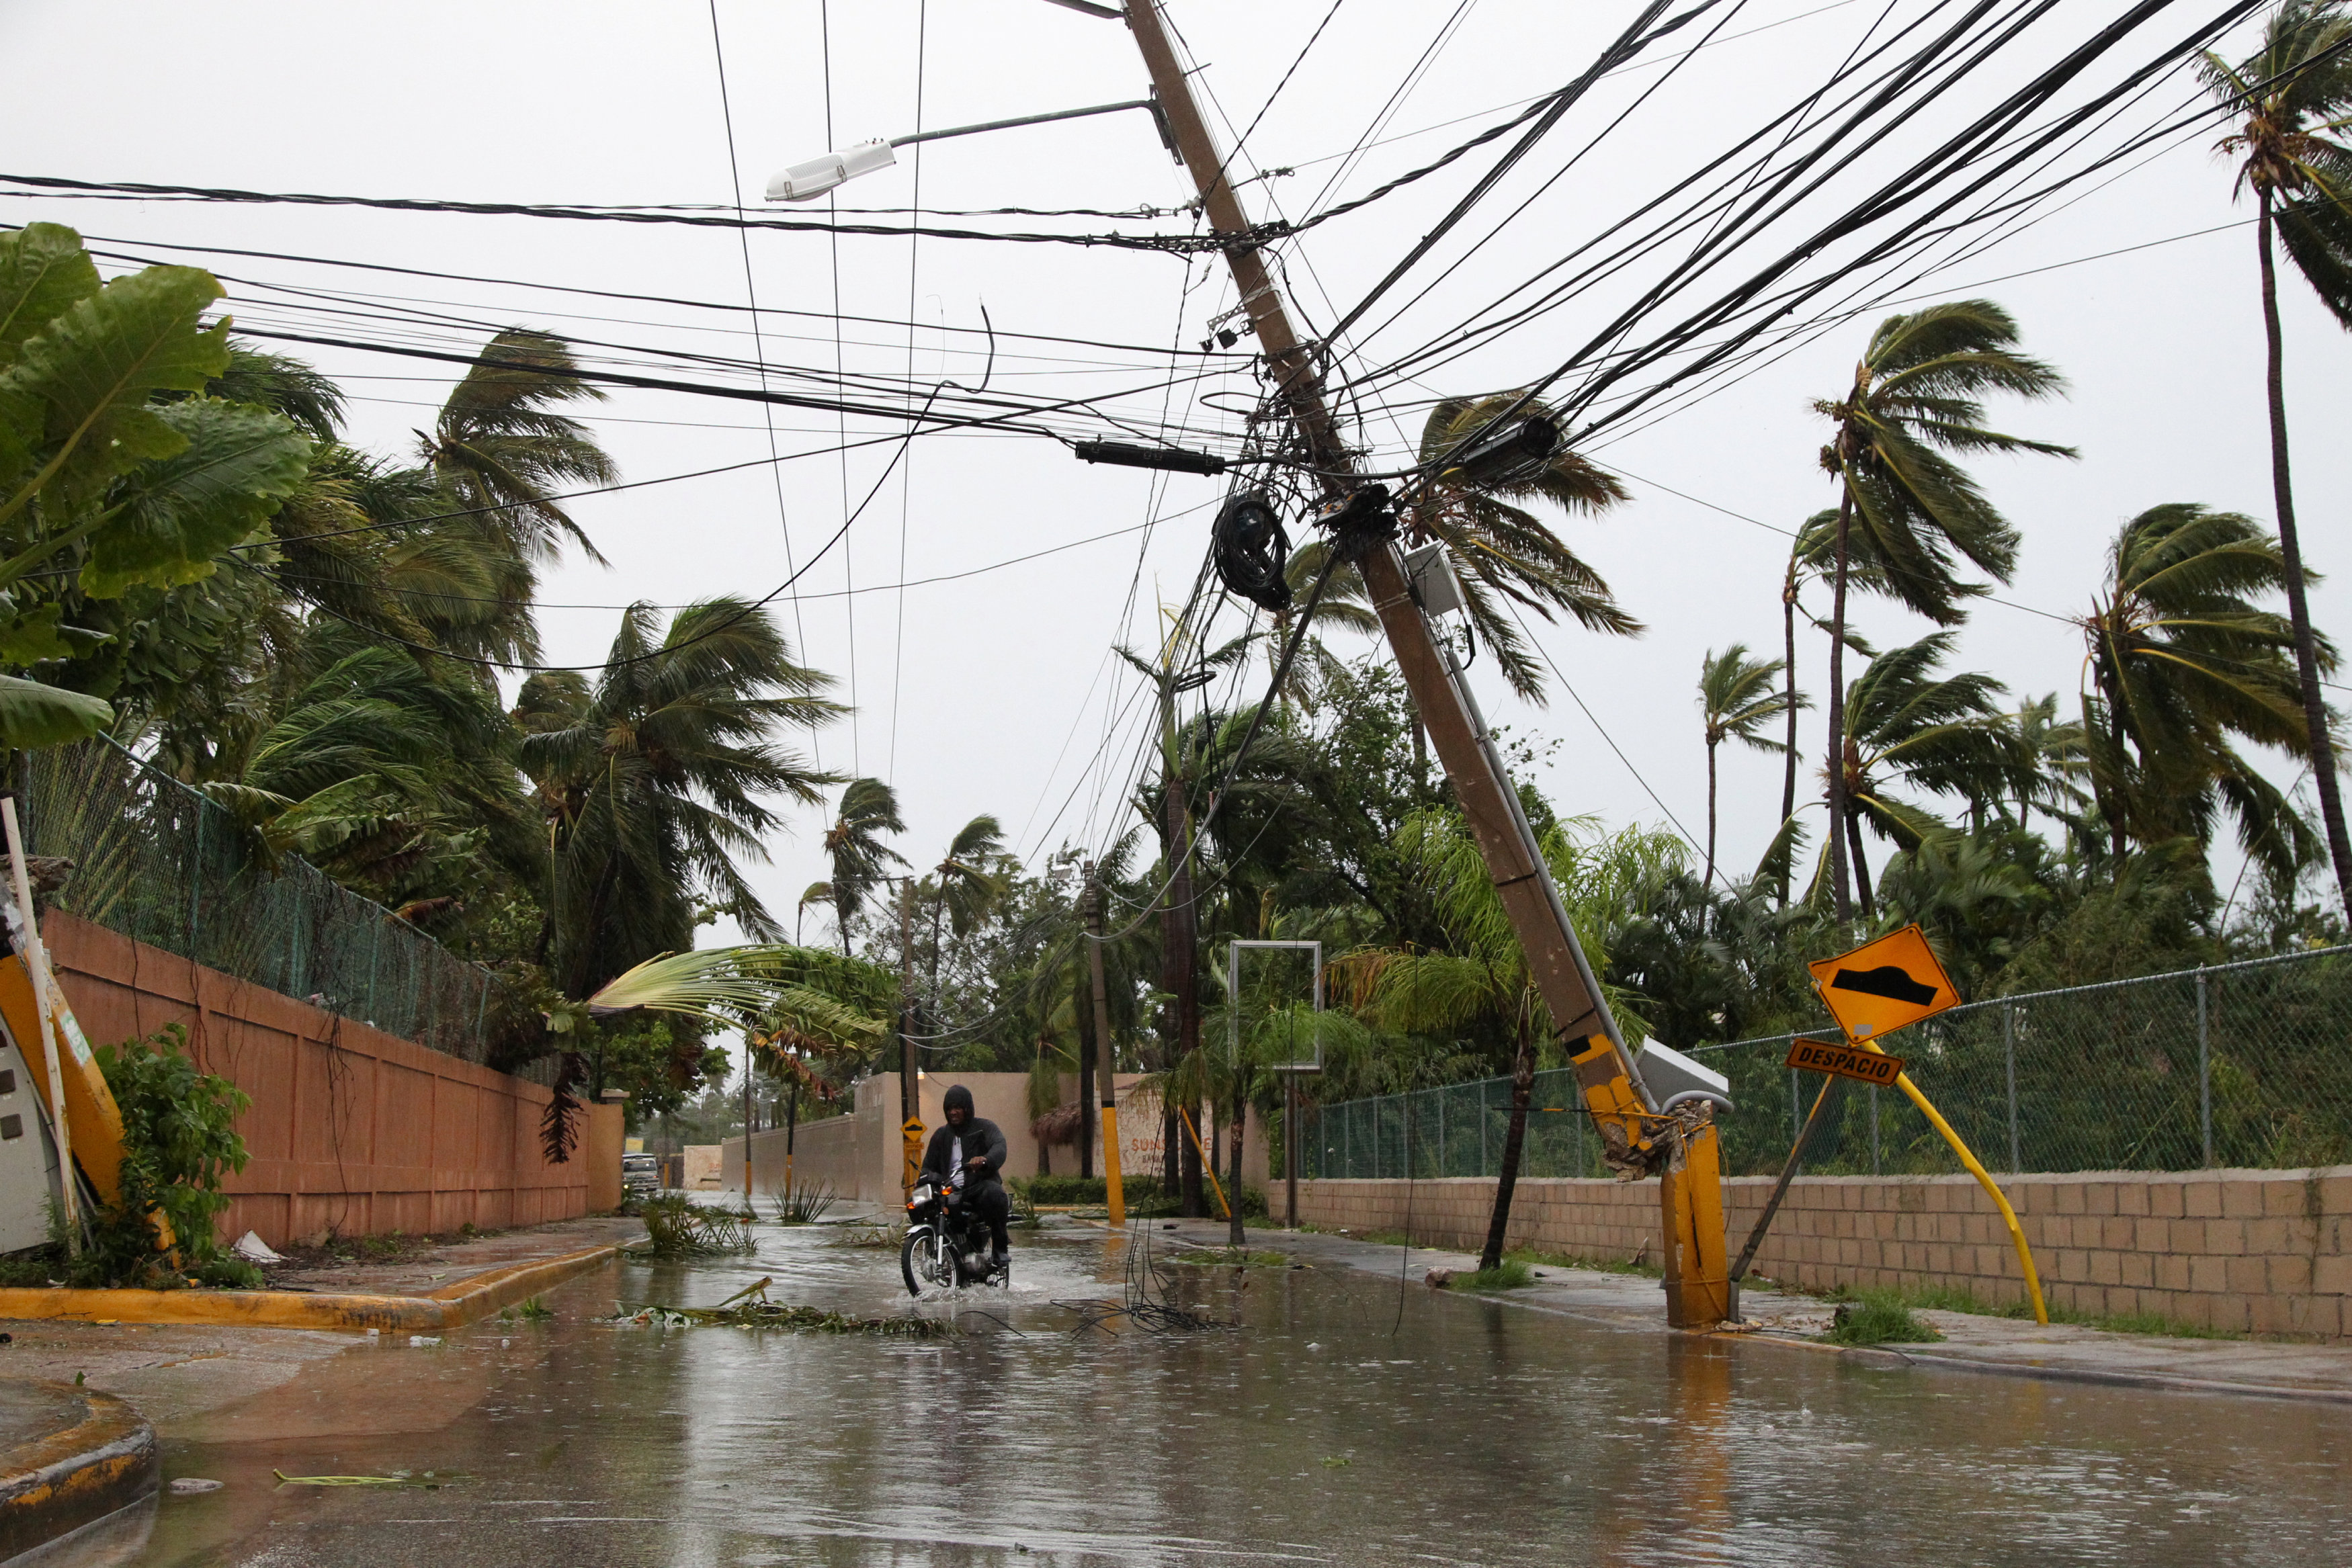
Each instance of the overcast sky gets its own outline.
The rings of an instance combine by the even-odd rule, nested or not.
[[[1000,815],[1025,858],[1120,831],[1145,712],[1110,643],[1150,644],[1195,578],[1221,480],[1088,468],[1039,436],[942,436],[914,442],[838,546],[807,564],[883,475],[895,444],[832,451],[896,426],[743,402],[617,390],[591,419],[630,481],[747,462],[738,472],[582,500],[574,513],[613,564],[551,570],[541,619],[551,664],[601,658],[623,603],[768,592],[805,567],[776,608],[796,645],[858,712],[814,738],[813,760],[896,783],[921,865],[975,812]],[[1219,264],[1112,249],[764,232],[733,230],[314,207],[9,196],[0,219],[66,221],[128,255],[213,265],[242,324],[451,348],[518,322],[637,350],[711,354],[975,387],[988,368],[982,309],[998,334],[992,387],[1062,399],[1157,387],[1234,295]],[[729,204],[735,190],[711,10],[700,4],[72,5],[20,0],[0,11],[0,43],[18,66],[0,112],[8,172],[280,192],[590,204]],[[2072,189],[2000,242],[1900,291],[1904,301],[1990,296],[2073,382],[2068,402],[1995,410],[1999,426],[2080,446],[2082,460],[1995,459],[1978,471],[2025,538],[2017,581],[1963,631],[1958,663],[2074,707],[2085,608],[2117,526],[2152,504],[2196,500],[2270,518],[2252,230],[2204,131]],[[1765,358],[1666,418],[1603,439],[1592,455],[1628,478],[1632,504],[1560,527],[1650,629],[1636,641],[1537,628],[1578,694],[1531,711],[1473,670],[1490,716],[1557,746],[1540,785],[1562,810],[1703,831],[1706,794],[1694,684],[1704,653],[1736,640],[1777,653],[1786,529],[1836,497],[1815,464],[1822,429],[1808,401],[1842,392],[1870,325],[1892,302]],[[1888,15],[1881,0],[1748,0],[1706,48],[1668,69],[1696,28],[1599,86],[1432,259],[1371,315],[1359,366],[1427,341],[1793,102]],[[1146,78],[1126,28],[1035,0],[844,0],[825,20],[814,0],[719,4],[716,17],[741,189],[752,204],[771,171],[856,140],[1142,96]],[[1344,0],[1234,165],[1297,171],[1246,188],[1253,213],[1300,214],[1370,189],[1583,71],[1634,5]],[[1139,113],[940,142],[841,191],[843,208],[1174,207],[1191,189]],[[2322,627],[2340,627],[2347,601],[2345,336],[2292,279],[2284,306],[2302,516]],[[1328,0],[1178,0],[1173,10],[1231,147],[1330,8]],[[1284,274],[1310,324],[1361,296],[1492,160],[1491,149],[1289,247]],[[1652,269],[1625,278],[1384,393],[1397,402],[1520,385],[1562,362]],[[1844,201],[2112,17],[2114,5],[2075,0],[1835,185]],[[352,392],[353,441],[383,453],[412,445],[455,373],[435,362],[323,347],[306,350]],[[1779,759],[1726,752],[1723,861],[1750,866],[1779,815]],[[1118,409],[1225,440],[1255,387],[1238,361],[1217,379],[1126,397]],[[800,890],[823,876],[821,813],[798,809],[753,881],[788,922]],[[2209,4],[2175,5],[2096,74],[2106,81],[2202,20]],[[740,313],[549,291],[543,284],[740,307],[750,286],[770,315],[756,346]],[[207,246],[474,276],[480,283],[161,248]],[[1144,230],[1139,220],[934,218],[969,226]],[[1373,399],[1363,437],[1392,452],[1418,418]],[[1884,643],[1924,635],[1924,624],[1866,604],[1856,623]],[[2115,119],[2137,127],[2194,93],[2179,76]],[[323,315],[319,307],[436,310],[437,325]],[[1800,662],[1818,696],[1824,643],[1806,635]],[[1093,538],[1002,570],[897,589]],[[656,372],[750,385],[757,379],[672,365]],[[1895,0],[1894,21],[1926,16],[1929,0]]]

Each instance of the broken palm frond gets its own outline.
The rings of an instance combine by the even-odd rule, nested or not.
[[[790,1190],[774,1197],[776,1223],[785,1225],[803,1225],[817,1223],[837,1200],[837,1195],[831,1183],[821,1181],[798,1183]]]
[[[694,1308],[656,1303],[619,1311],[610,1322],[656,1327],[730,1326],[928,1339],[950,1337],[960,1332],[950,1322],[921,1317],[862,1317],[805,1306],[789,1305],[770,1301],[766,1293],[772,1278],[764,1278],[714,1308]]]
[[[470,1478],[460,1473],[426,1471],[419,1473],[401,1471],[385,1476],[347,1475],[289,1476],[273,1468],[272,1474],[280,1485],[334,1487],[410,1486],[431,1490]]]
[[[647,1230],[646,1255],[664,1259],[751,1252],[755,1247],[751,1228],[757,1218],[752,1211],[695,1204],[690,1197],[680,1193],[645,1200],[640,1213]]]
[[[589,1016],[598,1017],[641,1009],[686,1014],[735,1028],[772,1013],[791,1023],[797,1032],[845,1043],[870,1043],[886,1033],[897,994],[898,977],[880,967],[823,950],[781,945],[755,945],[663,955],[637,965],[602,988],[583,1004]]]
[[[1084,1112],[1081,1106],[1072,1103],[1057,1106],[1034,1118],[1030,1125],[1033,1137],[1041,1144],[1055,1146],[1070,1146],[1076,1142]]]
[[[870,1224],[845,1226],[831,1244],[841,1247],[898,1250],[904,1243],[905,1225],[884,1222]]]
[[[1287,1255],[1273,1251],[1226,1247],[1186,1251],[1176,1254],[1170,1260],[1171,1264],[1195,1267],[1289,1268],[1294,1260]]]
[[[544,1157],[550,1164],[567,1164],[577,1144],[579,1117],[583,1104],[572,1092],[587,1082],[588,1071],[584,1057],[573,1050],[562,1052],[556,1079],[551,1088],[551,1098],[542,1116],[541,1134]]]

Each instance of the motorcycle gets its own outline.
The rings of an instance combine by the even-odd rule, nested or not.
[[[962,1194],[928,1176],[919,1178],[907,1204],[910,1222],[901,1249],[902,1277],[910,1294],[920,1295],[926,1288],[950,1288],[986,1283],[1010,1288],[1010,1260],[1000,1267],[992,1260],[990,1234],[987,1224],[964,1202]]]

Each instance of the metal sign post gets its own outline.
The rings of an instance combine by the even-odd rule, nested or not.
[[[1297,1228],[1297,1202],[1299,1116],[1298,1075],[1322,1071],[1319,1027],[1312,1031],[1312,1061],[1301,1061],[1294,1051],[1288,1061],[1268,1064],[1269,1070],[1283,1075],[1285,1082],[1285,1140],[1286,1228]],[[1229,1063],[1238,1069],[1240,1051],[1239,998],[1241,954],[1244,949],[1303,950],[1312,952],[1312,1011],[1319,1017],[1324,1005],[1324,968],[1320,941],[1234,940],[1229,943],[1228,977]]]

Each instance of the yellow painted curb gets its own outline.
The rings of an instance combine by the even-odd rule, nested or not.
[[[462,1326],[612,1260],[619,1249],[608,1244],[554,1258],[497,1268],[421,1297],[376,1294],[273,1291],[0,1289],[0,1319],[97,1321],[326,1330],[436,1333]]]
[[[156,1490],[161,1471],[153,1430],[129,1404],[96,1390],[45,1383],[36,1385],[81,1404],[83,1417],[72,1427],[0,1454],[0,1553],[10,1559],[147,1498]]]

